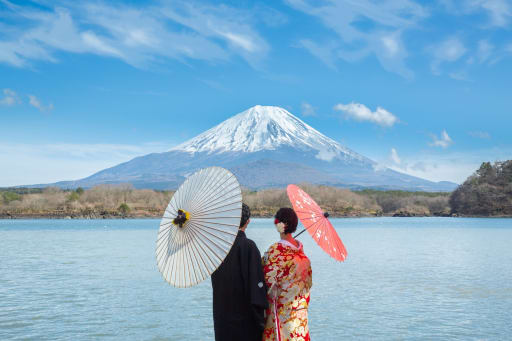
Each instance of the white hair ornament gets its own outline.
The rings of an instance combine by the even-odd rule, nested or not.
[[[284,233],[285,231],[286,225],[282,222],[278,222],[280,223],[275,224],[276,228],[279,233]]]

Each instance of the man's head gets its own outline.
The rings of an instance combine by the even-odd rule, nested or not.
[[[240,225],[240,229],[245,230],[245,229],[250,221],[251,212],[249,206],[244,203],[242,205],[242,209]]]

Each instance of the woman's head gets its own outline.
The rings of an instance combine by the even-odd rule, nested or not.
[[[287,207],[283,208],[280,208],[277,212],[275,216],[275,224],[283,223],[285,225],[283,233],[287,234],[295,232],[297,227],[298,221],[297,215],[296,214],[292,208],[288,208]]]

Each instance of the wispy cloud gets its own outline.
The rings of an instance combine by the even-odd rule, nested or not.
[[[353,102],[348,104],[337,104],[333,109],[342,112],[347,119],[353,119],[357,121],[365,121],[377,124],[384,127],[390,127],[399,121],[397,117],[390,112],[383,108],[377,107],[376,111],[372,112],[369,108],[362,104]]]
[[[307,39],[302,39],[296,47],[301,47],[307,50],[314,56],[324,63],[325,65],[334,70],[337,70],[336,61],[338,58],[336,51],[338,45],[333,42],[325,42],[317,43]]]
[[[431,146],[446,148],[452,144],[453,142],[452,140],[446,131],[447,130],[443,130],[439,137],[435,134],[431,134],[432,142],[428,144]]]
[[[452,62],[456,61],[460,58],[465,54],[467,50],[462,42],[457,38],[453,37],[443,41],[439,44],[430,46],[429,50],[433,58],[431,65],[431,69],[434,74],[441,74],[441,64],[447,62]]]
[[[489,60],[495,48],[488,40],[480,40],[478,44],[478,48],[477,55],[479,63],[484,63]]]
[[[37,97],[33,95],[28,95],[29,99],[29,104],[34,107],[41,111],[48,111],[53,110],[53,104],[50,103],[49,105],[43,105]]]
[[[401,160],[400,164],[394,163],[388,158],[382,161],[382,167],[387,167],[401,172],[433,181],[449,181],[461,183],[478,169],[482,162],[487,161],[491,162],[510,159],[511,155],[510,149],[493,147],[485,149],[474,149],[470,151],[449,152],[445,150],[439,151],[432,149],[428,151],[421,151],[415,152],[409,155],[400,155]],[[490,159],[489,155],[494,155]]]
[[[473,137],[481,139],[490,139],[490,137],[491,137],[489,133],[484,131],[472,131],[468,132],[468,134]]]
[[[0,99],[0,105],[11,106],[12,106],[21,102],[20,101],[18,95],[13,90],[9,89],[3,89],[3,91],[4,97]]]
[[[0,41],[0,61],[18,67],[27,67],[32,61],[39,60],[57,62],[56,52],[87,53],[116,58],[136,67],[144,67],[170,59],[182,61],[186,60],[227,61],[233,56],[239,56],[255,67],[265,57],[269,49],[269,45],[253,27],[249,11],[236,9],[223,5],[217,6],[181,1],[143,7],[129,6],[113,6],[107,3],[67,3],[65,8],[61,6],[45,10],[33,7],[25,7],[9,4],[3,14],[15,18],[21,23],[11,25]]]
[[[401,164],[401,160],[395,148],[392,148],[391,151],[390,155],[390,159],[393,163],[398,165]]]
[[[409,0],[376,2],[368,0],[352,1],[342,1],[328,0],[320,3],[306,0],[287,0],[286,2],[292,7],[320,19],[324,25],[333,31],[340,39],[319,43],[309,39],[302,39],[300,45],[305,48],[329,66],[334,67],[336,59],[342,59],[348,61],[358,60],[371,55],[375,55],[381,64],[386,70],[397,73],[407,78],[411,78],[414,74],[405,64],[404,60],[409,55],[403,41],[402,34],[408,30],[416,27],[420,20],[428,16],[427,10],[419,4]]]
[[[0,164],[9,164],[11,167],[0,167],[0,187],[54,182],[64,180],[73,180],[85,177],[103,169],[129,160],[135,157],[153,152],[161,152],[169,150],[171,146],[163,143],[145,143],[138,145],[116,144],[79,144],[65,143],[43,144],[32,144],[0,143]]]
[[[506,0],[471,0],[468,4],[470,8],[475,9],[482,9],[488,12],[490,17],[490,21],[491,25],[501,27],[507,27],[512,16],[512,11],[510,2]]]
[[[0,99],[0,105],[9,106],[13,106],[17,104],[21,104],[23,102],[18,94],[14,91],[7,88],[2,90],[4,97]],[[45,105],[42,104],[39,98],[34,95],[28,95],[28,104],[36,108],[41,111],[49,111],[53,109],[53,104]]]
[[[450,78],[461,81],[471,82],[472,81],[467,72],[468,71],[462,70],[458,71],[451,72],[448,74]]]
[[[512,8],[509,0],[442,0],[440,1],[451,14],[464,15],[473,14],[479,12],[486,13],[488,16],[487,22],[484,27],[488,28],[503,27],[508,26],[512,17]]]
[[[221,82],[215,80],[205,79],[200,79],[201,82],[214,89],[225,92],[230,92],[230,90],[226,85]]]
[[[310,104],[306,102],[303,102],[301,105],[301,112],[302,116],[316,116],[316,109]]]

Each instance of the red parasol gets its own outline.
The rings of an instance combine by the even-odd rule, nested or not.
[[[308,232],[322,249],[333,258],[339,261],[344,261],[347,255],[347,251],[337,233],[328,219],[329,214],[323,211],[309,195],[296,185],[290,184],[287,188],[287,194],[298,217]],[[303,231],[296,236],[296,237],[302,233]]]

